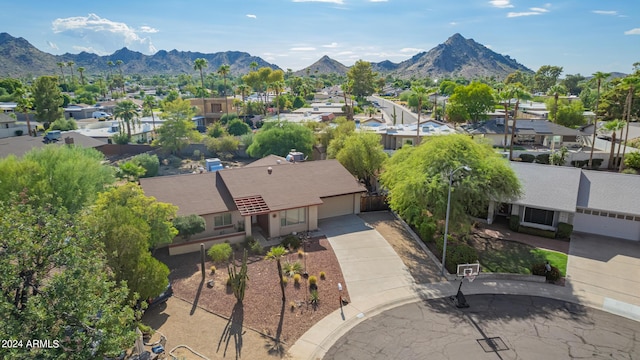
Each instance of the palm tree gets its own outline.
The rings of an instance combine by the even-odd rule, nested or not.
[[[640,78],[633,76],[627,76],[623,81],[623,85],[628,88],[628,93],[625,102],[625,106],[626,110],[622,113],[624,114],[626,111],[626,129],[625,134],[624,145],[621,159],[620,160],[619,170],[621,173],[624,168],[624,158],[626,151],[626,147],[628,139],[629,125],[631,121],[631,117],[633,98],[635,94],[636,85],[640,82]]]
[[[592,163],[595,144],[597,132],[598,116],[598,112],[600,96],[601,85],[602,81],[607,79],[611,74],[609,73],[604,73],[599,71],[593,74],[593,79],[597,80],[597,94],[595,108],[594,114],[595,113],[593,133],[589,160],[588,165],[589,168],[592,168]]]
[[[516,133],[516,128],[517,116],[520,100],[527,100],[531,98],[531,94],[527,92],[521,84],[517,83],[513,85],[513,97],[516,101],[514,112],[514,118],[512,124],[510,147],[509,160],[513,160],[513,147],[515,139]]]
[[[115,65],[113,61],[109,60],[108,62],[107,60],[107,65],[109,68],[110,72],[110,76],[113,77],[112,69]]]
[[[282,299],[283,303],[286,299],[285,294],[285,289],[283,279],[283,274],[281,262],[281,258],[287,253],[286,249],[282,246],[275,247],[271,247],[270,251],[266,254],[265,259],[270,260],[275,260],[277,264],[280,285],[282,293]]]
[[[206,112],[204,96],[205,92],[204,77],[203,70],[208,67],[208,62],[206,59],[202,58],[197,58],[194,62],[194,70],[199,70],[201,79],[202,94],[201,92],[203,111],[203,116],[205,116]]]
[[[225,98],[225,106],[227,118],[228,118],[229,114],[229,109],[227,99],[226,91],[227,89],[226,78],[230,71],[230,66],[227,64],[223,64],[218,68],[217,73],[223,77],[223,82],[224,90],[223,95]]]
[[[151,114],[152,118],[152,122],[153,132],[155,133],[156,128],[155,125],[155,117],[153,112],[153,108],[156,104],[156,100],[154,96],[150,95],[146,95],[143,101],[143,107],[147,109]]]
[[[509,85],[499,90],[496,94],[496,100],[501,103],[504,107],[505,114],[504,125],[504,134],[503,151],[507,152],[506,151],[508,132],[509,109],[511,100],[513,97],[513,86]]]
[[[558,108],[559,94],[562,93],[566,93],[566,88],[560,84],[556,84],[549,88],[548,93],[546,94],[553,95],[554,97],[554,106],[553,110],[554,116],[553,122],[557,124]]]
[[[353,117],[351,112],[352,108],[353,101],[351,101],[351,105],[347,102],[347,98],[351,98],[350,97],[349,93],[351,92],[353,85],[353,80],[346,80],[342,85],[343,94],[345,103],[345,106],[346,116],[348,120],[353,120]],[[306,98],[306,93],[305,96]]]
[[[611,133],[611,144],[609,164],[608,168],[611,169],[615,168],[614,160],[614,156],[616,140],[616,131],[624,129],[624,121],[616,119],[617,120],[608,121],[603,127],[604,130]]]
[[[133,101],[129,100],[125,100],[116,104],[114,112],[114,117],[117,119],[122,119],[121,123],[125,123],[127,130],[127,134],[130,140],[131,136],[131,123],[136,121],[136,124],[140,124],[139,119],[138,107]]]
[[[256,61],[252,61],[249,66],[251,71],[255,71],[258,67],[259,66],[257,62]]]
[[[117,66],[119,71],[120,76],[122,80],[122,88],[123,96],[126,94],[125,89],[125,83],[122,71],[122,67],[123,61],[121,60],[117,60],[116,63]]]
[[[412,90],[417,97],[418,103],[417,110],[418,118],[417,116],[416,133],[416,139],[415,146],[418,146],[420,142],[419,130],[420,128],[420,119],[423,99],[428,90],[422,85],[418,85],[416,86],[412,86]]]
[[[33,105],[33,100],[28,94],[25,88],[21,87],[17,88],[15,92],[17,96],[17,105],[16,107],[17,111],[25,113],[29,136],[32,136],[31,126],[30,124],[29,113]]]
[[[79,72],[81,79],[81,84],[84,85],[85,85],[85,82],[83,74],[85,70],[85,68],[83,67],[78,67],[77,70]]]
[[[245,94],[251,90],[251,88],[249,85],[245,84],[241,84],[237,86],[237,90],[241,92],[240,93],[242,97],[242,101],[245,101]]]
[[[57,62],[57,66],[60,68],[62,80],[62,83],[65,83],[65,78],[63,70],[63,67],[65,67],[65,63],[63,62]]]
[[[75,63],[73,61],[69,61],[65,64],[70,68],[71,76],[71,83],[73,84],[75,82],[74,79],[73,67]]]
[[[280,120],[280,107],[279,100],[281,92],[285,89],[285,85],[284,81],[277,81],[271,84],[271,86],[275,92],[276,94],[276,104],[278,120]]]

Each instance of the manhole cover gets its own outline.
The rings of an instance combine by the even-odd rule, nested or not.
[[[490,338],[476,339],[485,352],[493,352],[498,351],[509,350],[508,346],[504,342],[500,337],[494,337]]]

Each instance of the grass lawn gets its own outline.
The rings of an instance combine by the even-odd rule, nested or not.
[[[562,253],[539,249],[528,245],[510,241],[495,240],[492,245],[478,249],[479,260],[484,271],[500,273],[509,273],[530,274],[530,269],[533,264],[549,261],[551,265],[557,267],[564,278],[566,274],[567,255]]]

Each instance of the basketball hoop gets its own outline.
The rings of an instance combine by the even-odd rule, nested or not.
[[[480,271],[480,266],[479,262],[474,264],[459,264],[457,267],[457,276],[464,278],[466,278],[469,282],[473,282]]]
[[[469,268],[466,268],[464,272],[464,276],[469,282],[473,282],[475,280],[476,276],[477,275],[473,274],[473,269]]]

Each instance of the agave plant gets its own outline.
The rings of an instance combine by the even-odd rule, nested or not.
[[[292,277],[296,274],[300,274],[302,271],[302,266],[300,262],[297,261],[292,263],[290,262],[286,262],[283,266],[283,271],[287,276]]]

